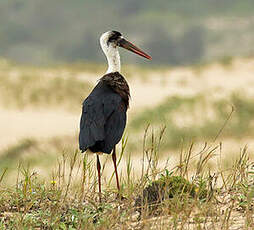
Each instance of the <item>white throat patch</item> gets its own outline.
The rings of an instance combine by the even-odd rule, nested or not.
[[[109,31],[105,33],[100,37],[100,44],[103,51],[107,59],[108,63],[108,69],[106,73],[116,72],[120,72],[120,57],[118,49],[119,48],[112,43],[108,43],[109,38],[111,34],[111,31]]]

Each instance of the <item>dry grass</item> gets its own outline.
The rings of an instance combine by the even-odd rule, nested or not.
[[[222,168],[223,162],[219,161],[214,169],[209,169],[209,162],[214,157],[216,149],[220,149],[220,144],[207,146],[195,153],[192,145],[187,149],[183,149],[179,157],[179,163],[173,168],[167,165],[162,169],[158,169],[158,156],[164,131],[163,129],[158,137],[153,132],[146,129],[143,145],[142,174],[137,176],[130,156],[126,164],[126,176],[121,176],[121,192],[125,198],[124,200],[116,199],[116,190],[109,177],[103,184],[103,200],[101,205],[98,201],[96,174],[93,160],[89,156],[82,157],[78,151],[66,152],[60,156],[57,165],[51,175],[51,179],[43,180],[39,174],[23,164],[18,166],[16,183],[10,187],[6,187],[3,183],[6,171],[1,171],[0,224],[1,228],[18,229],[32,228],[36,229],[162,229],[166,228],[173,229],[249,229],[254,227],[253,217],[254,213],[254,185],[253,164],[248,157],[247,148],[243,148],[234,163],[230,167]],[[167,190],[175,195],[158,200],[156,208],[152,208],[154,203],[142,202],[140,207],[135,206],[135,200],[142,195],[144,189],[158,179],[166,177],[176,176],[187,179],[195,188],[195,194],[190,196],[186,193],[176,192]],[[122,144],[122,153],[126,155],[125,140]],[[198,195],[201,191],[206,191],[202,198]],[[105,163],[102,168],[105,169]],[[119,161],[123,158],[119,157]]]

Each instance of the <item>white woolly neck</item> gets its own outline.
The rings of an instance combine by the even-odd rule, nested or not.
[[[116,72],[120,72],[121,67],[119,51],[118,52],[118,47],[116,46],[112,43],[107,43],[108,39],[108,33],[104,33],[101,37],[100,40],[100,44],[103,51],[107,59],[108,63],[108,68],[106,73]]]

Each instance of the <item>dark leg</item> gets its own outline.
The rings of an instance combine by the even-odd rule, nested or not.
[[[113,149],[112,158],[114,165],[115,172],[117,185],[118,191],[120,196],[120,187],[118,177],[117,168],[116,161],[116,157],[115,146]]]
[[[97,164],[98,178],[99,193],[99,201],[101,204],[101,171],[100,173],[101,167],[99,159],[99,157],[97,154]]]

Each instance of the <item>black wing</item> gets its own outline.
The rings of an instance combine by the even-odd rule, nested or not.
[[[115,145],[119,142],[123,134],[126,123],[126,111],[127,109],[120,95],[116,93],[111,89],[107,86],[100,82],[94,89],[91,94],[87,97],[83,103],[82,114],[81,116],[80,127],[79,141],[80,149],[83,152],[89,149],[94,152],[99,152],[110,153]]]

